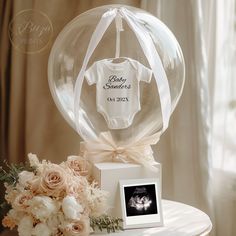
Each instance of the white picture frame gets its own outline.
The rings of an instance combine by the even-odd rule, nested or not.
[[[121,208],[123,223],[123,229],[154,227],[163,226],[163,216],[161,200],[161,196],[160,183],[157,178],[153,179],[154,178],[148,178],[144,179],[135,179],[121,180],[119,181],[120,187],[120,194]]]

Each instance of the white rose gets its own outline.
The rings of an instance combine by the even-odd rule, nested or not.
[[[34,173],[27,171],[24,171],[20,172],[18,176],[19,178],[18,182],[23,186],[29,185],[28,184],[30,180],[31,182],[34,177]]]
[[[51,234],[51,232],[49,228],[46,224],[42,223],[37,224],[34,228],[33,227],[32,234],[34,236],[43,236],[41,235],[46,236],[50,236]]]
[[[74,196],[68,196],[64,198],[62,202],[62,209],[66,217],[66,218],[76,220],[80,219],[81,215],[81,212],[83,212],[83,208],[76,200]]]
[[[18,230],[19,236],[31,236],[33,227],[33,220],[31,216],[24,216],[20,221],[18,226]]]
[[[50,217],[53,214],[57,213],[57,212],[59,209],[59,204],[55,201],[53,201],[50,197],[44,196],[34,196],[29,202],[29,211],[33,214],[35,218],[40,220],[43,221]]]

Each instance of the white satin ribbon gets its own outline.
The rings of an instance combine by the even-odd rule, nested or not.
[[[107,162],[114,162],[135,163],[140,164],[149,169],[156,172],[159,170],[155,166],[156,162],[153,156],[153,152],[151,146],[155,144],[159,141],[159,134],[157,133],[153,135],[143,138],[138,141],[129,143],[122,146],[118,146],[113,139],[110,132],[102,132],[97,140],[94,141],[84,142],[81,143],[81,149],[84,156],[94,163]]]
[[[116,26],[116,47],[115,58],[119,58],[120,56],[120,37],[121,31],[124,31],[122,21],[122,17],[119,15],[121,14],[117,14],[115,18]]]
[[[75,85],[74,96],[74,111],[76,128],[78,133],[84,138],[82,131],[80,127],[80,103],[81,91],[85,72],[90,58],[101,39],[109,26],[118,14],[124,19],[135,34],[153,72],[159,94],[162,116],[163,124],[162,129],[160,133],[164,132],[168,126],[171,113],[171,99],[169,86],[166,74],[159,56],[154,45],[151,37],[148,31],[145,27],[135,15],[130,11],[123,7],[111,9],[104,13],[101,18],[96,28],[91,37],[85,57],[80,71],[77,77]]]

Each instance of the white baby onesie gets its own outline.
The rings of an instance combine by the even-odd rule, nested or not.
[[[132,59],[127,58],[126,60],[120,63],[114,63],[108,59],[101,60],[94,63],[85,73],[85,77],[89,85],[96,83],[96,97],[97,111],[101,113],[104,117],[110,129],[123,129],[128,127],[132,124],[135,114],[141,109],[140,102],[139,82],[142,81],[150,83],[152,76],[152,71],[137,61]]]

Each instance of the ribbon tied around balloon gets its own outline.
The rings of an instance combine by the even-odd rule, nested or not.
[[[99,138],[93,141],[85,142],[81,142],[81,150],[83,154],[86,158],[93,163],[108,162],[116,162],[131,163],[135,163],[140,164],[149,169],[155,172],[159,170],[155,167],[156,162],[153,156],[153,152],[151,146],[155,144],[159,141],[159,134],[157,133],[153,135],[145,137],[137,141],[134,141],[124,145],[118,146],[115,141],[114,141],[110,132],[102,132],[99,137]]]

